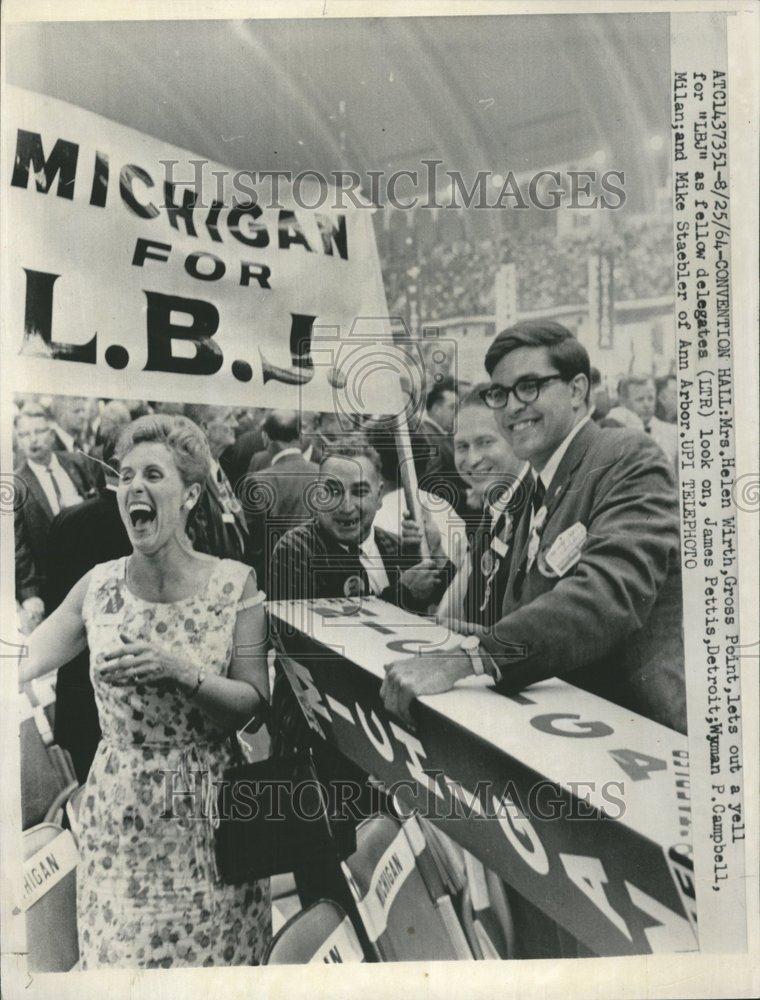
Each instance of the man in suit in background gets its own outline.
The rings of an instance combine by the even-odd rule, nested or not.
[[[515,454],[531,463],[533,491],[517,529],[501,617],[492,630],[475,630],[481,646],[450,655],[422,656],[389,666],[382,691],[387,709],[406,717],[412,697],[450,689],[459,678],[473,672],[489,672],[497,691],[509,695],[545,678],[557,676],[682,733],[686,726],[678,502],[672,466],[653,440],[638,430],[596,427],[588,414],[589,362],[586,350],[563,326],[551,320],[523,321],[502,332],[487,351],[486,368],[493,381],[486,400],[497,412],[502,431]]]
[[[15,575],[16,599],[21,608],[21,631],[31,632],[50,610],[50,603],[46,570],[48,534],[51,521],[63,509],[77,505],[92,492],[92,482],[84,465],[85,458],[76,454],[53,451],[53,437],[48,416],[40,406],[27,405],[17,414],[14,426],[17,443],[23,459],[15,472],[24,494],[14,513],[15,543]]]
[[[53,420],[51,427],[53,438],[53,449],[58,452],[66,452],[70,454],[76,454],[79,450],[88,452],[92,443],[89,426],[89,401],[83,397],[57,395],[52,397],[50,407]]]
[[[267,411],[262,409],[249,409],[236,412],[235,416],[238,426],[235,441],[222,452],[219,459],[220,464],[232,485],[237,492],[239,482],[247,473],[255,454],[266,448],[262,427],[263,420]]]
[[[435,384],[427,394],[425,412],[418,429],[412,433],[412,442],[420,488],[443,497],[466,522],[475,524],[479,519],[479,512],[473,515],[467,504],[468,485],[457,473],[454,457],[453,433],[456,423],[458,404],[457,386],[452,378],[445,377]]]
[[[244,509],[249,531],[249,550],[253,566],[263,588],[266,577],[266,566],[276,543],[285,532],[307,520],[314,511],[309,505],[311,491],[319,472],[318,466],[304,458],[301,451],[301,426],[298,412],[289,410],[271,410],[265,418],[262,429],[265,443],[271,455],[270,465],[257,473],[250,473],[238,484],[238,496]]]
[[[618,386],[618,394],[621,407],[637,418],[643,429],[661,448],[676,468],[678,463],[678,444],[677,429],[675,425],[661,420],[655,416],[656,400],[655,381],[650,376],[632,374],[621,379]]]
[[[381,500],[383,479],[379,457],[363,436],[355,440],[334,445],[323,453],[317,482],[320,493],[312,499],[314,515],[309,521],[287,532],[274,548],[268,594],[271,600],[304,599],[326,597],[357,597],[370,594],[413,611],[421,611],[442,595],[445,575],[452,569],[440,552],[440,536],[431,537],[431,559],[422,561],[419,554],[420,530],[413,520],[404,522],[402,538],[372,527]]]
[[[679,403],[677,377],[672,373],[659,377],[656,381],[656,400],[655,417],[666,424],[677,424]]]
[[[116,494],[118,476],[114,466],[114,453],[118,438],[124,426],[130,422],[129,411],[120,412],[112,409],[107,425],[101,425],[102,461],[113,468],[104,470],[104,481],[98,495],[75,506],[64,509],[53,519],[49,530],[47,571],[50,612],[60,604],[77,581],[96,565],[131,553],[132,548],[118,509]],[[60,668],[57,675],[54,735],[56,743],[69,751],[78,778],[82,783],[86,780],[100,737],[98,715],[89,675],[89,650],[86,649],[74,659]]]
[[[220,509],[225,531],[224,544],[226,557],[250,562],[248,530],[242,507],[227,476],[219,463],[220,456],[230,445],[234,444],[237,422],[233,408],[200,404],[185,404],[185,415],[199,426],[206,434],[213,462],[210,487],[214,489],[214,498]]]

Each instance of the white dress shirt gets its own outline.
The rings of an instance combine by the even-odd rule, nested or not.
[[[360,546],[359,558],[367,573],[370,590],[373,595],[378,596],[388,587],[390,583],[381,554],[376,543],[373,530]]]
[[[575,425],[552,455],[540,473],[533,469],[534,478],[540,477],[547,493],[561,461],[569,447],[572,441],[579,432],[591,419],[591,415],[587,414],[579,423]]]
[[[55,516],[63,508],[79,504],[82,499],[69,475],[53,453],[48,467],[28,458],[27,464],[37,479],[50,505],[52,511]],[[60,504],[57,497],[51,480],[50,472],[54,478],[60,492]]]

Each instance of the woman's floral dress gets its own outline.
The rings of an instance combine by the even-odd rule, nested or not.
[[[168,603],[153,603],[134,597],[126,587],[126,557],[94,568],[82,608],[92,660],[90,670],[103,734],[86,785],[79,816],[81,858],[77,873],[77,905],[81,969],[103,966],[160,968],[195,966],[258,964],[271,934],[269,880],[238,886],[223,885],[216,876],[213,849],[213,809],[210,785],[235,761],[225,733],[169,682],[115,686],[99,673],[98,656],[119,646],[119,634],[168,646],[210,673],[225,675],[231,660],[236,612],[250,568],[234,560],[217,560],[204,590],[195,597]]]

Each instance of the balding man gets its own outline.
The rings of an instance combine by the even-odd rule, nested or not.
[[[249,551],[261,585],[265,586],[268,558],[279,538],[290,529],[306,521],[314,512],[309,506],[310,494],[319,471],[316,464],[305,459],[300,449],[301,421],[297,410],[270,410],[262,425],[263,437],[271,458],[269,466],[255,473],[249,473],[238,486],[238,495],[245,511],[250,538]]]

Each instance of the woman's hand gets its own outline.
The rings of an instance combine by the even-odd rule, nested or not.
[[[188,689],[194,689],[197,683],[197,667],[163,647],[141,640],[125,642],[119,649],[102,655],[97,667],[99,673],[115,685],[140,684],[152,684],[164,681],[172,682]]]

